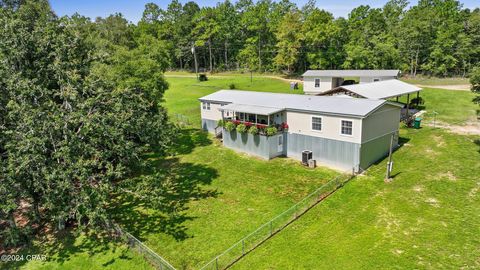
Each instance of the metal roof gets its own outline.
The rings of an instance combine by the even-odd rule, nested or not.
[[[332,90],[325,92],[321,94],[327,94],[336,90],[340,89],[344,89],[369,99],[386,99],[403,95],[417,92],[423,90],[417,86],[400,81],[401,80],[391,79],[393,80],[388,80],[370,83],[359,84],[340,86]]]
[[[400,70],[308,70],[301,76],[306,77],[361,77],[395,77],[399,75]]]
[[[231,104],[226,105],[219,108],[220,111],[227,110],[246,113],[262,115],[270,115],[278,112],[284,110],[284,108],[268,107],[262,106],[248,105],[231,103]]]
[[[229,103],[254,106],[267,107],[278,109],[317,112],[328,114],[345,115],[363,117],[375,110],[386,102],[385,100],[378,100],[351,98],[328,96],[318,96],[291,94],[284,94],[265,92],[246,91],[234,90],[221,90],[200,98],[201,101],[208,101],[222,103],[226,104]]]

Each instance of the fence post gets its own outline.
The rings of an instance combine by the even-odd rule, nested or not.
[[[245,241],[243,238],[242,243],[242,254],[245,255]]]
[[[273,235],[273,225],[271,220],[270,223],[270,235]]]
[[[218,267],[218,257],[216,257],[216,270],[220,269]]]

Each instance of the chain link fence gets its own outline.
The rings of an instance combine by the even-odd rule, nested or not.
[[[159,255],[152,250],[135,237],[129,233],[120,228],[118,225],[115,224],[110,226],[113,228],[117,236],[121,238],[128,244],[130,248],[143,255],[145,259],[147,259],[156,269],[165,270],[176,270],[169,262]]]
[[[261,226],[251,233],[236,243],[202,267],[201,270],[212,270],[227,269],[240,259],[258,246],[283,229],[325,198],[341,187],[354,176],[354,169],[352,172],[344,173],[336,177],[325,184],[282,213]]]

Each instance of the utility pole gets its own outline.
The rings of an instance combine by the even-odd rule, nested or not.
[[[197,81],[199,80],[198,71],[198,66],[196,54],[195,45],[194,47],[193,45],[191,50],[194,57],[195,70]]]
[[[389,156],[387,164],[386,174],[385,181],[388,182],[391,180],[390,177],[391,172],[393,168],[392,156],[393,146],[394,139],[396,132],[393,132],[391,135],[390,145],[389,152]]]

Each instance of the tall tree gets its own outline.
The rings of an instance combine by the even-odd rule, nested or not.
[[[1,223],[6,219],[10,226],[0,228],[1,244],[14,242],[17,229],[11,216],[20,209],[27,214],[28,223],[20,228],[27,232],[44,222],[62,227],[66,220],[75,220],[79,226],[100,226],[106,223],[108,215],[105,209],[110,200],[110,196],[124,177],[131,173],[134,166],[141,165],[141,156],[147,151],[156,148],[165,150],[171,137],[171,128],[165,111],[158,104],[167,86],[162,74],[166,67],[166,53],[161,41],[146,40],[137,45],[116,32],[129,30],[115,16],[112,24],[98,20],[100,38],[112,41],[118,48],[105,58],[98,58],[95,39],[85,39],[85,23],[82,19],[59,18],[54,15],[47,1],[39,0],[26,2],[14,7],[0,8],[0,75],[1,110],[0,146],[1,166],[0,187]],[[12,241],[5,242],[5,237]]]
[[[276,56],[275,56],[274,60],[278,67],[286,67],[288,73],[291,73],[294,65],[298,62],[303,38],[302,32],[302,28],[301,15],[299,11],[291,11],[285,15],[279,24],[276,34],[278,51]]]

